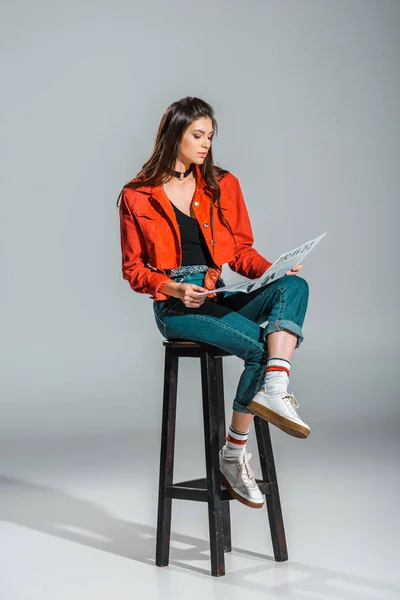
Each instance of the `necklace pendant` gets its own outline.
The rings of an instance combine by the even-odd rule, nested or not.
[[[181,181],[187,177],[192,171],[193,169],[192,170],[193,165],[191,164],[188,170],[184,172],[175,171],[175,169],[173,172],[176,177],[179,181]]]

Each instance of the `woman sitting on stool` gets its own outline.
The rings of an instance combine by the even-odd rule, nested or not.
[[[223,264],[227,263],[232,270],[250,279],[259,278],[272,264],[256,251],[250,221],[238,179],[233,174],[214,165],[212,154],[212,140],[218,128],[212,107],[200,98],[186,97],[170,105],[161,119],[153,153],[136,177],[122,188],[119,198],[121,231],[122,273],[134,291],[151,295],[157,327],[166,339],[182,339],[211,344],[243,359],[244,367],[233,404],[232,418],[225,444],[220,453],[220,470],[231,494],[245,505],[260,508],[264,500],[250,467],[246,444],[253,415],[257,415],[292,436],[306,438],[311,430],[297,414],[298,401],[288,391],[292,353],[303,341],[302,327],[308,304],[308,285],[305,279],[295,276],[302,265],[297,265],[283,277],[250,293],[231,292],[212,293],[214,289],[225,285],[221,276]],[[197,295],[210,289],[210,295]],[[268,321],[266,328],[259,326]]]

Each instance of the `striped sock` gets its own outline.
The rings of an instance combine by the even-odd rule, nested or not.
[[[249,435],[249,431],[245,432],[240,432],[234,429],[230,425],[228,432],[228,434],[226,438],[226,442],[223,448],[223,455],[225,459],[230,460],[235,460],[240,457],[244,453],[247,440]]]
[[[289,381],[291,362],[286,359],[276,357],[272,357],[267,359],[266,373],[262,390],[268,393],[280,391],[287,392]]]
[[[290,377],[290,372],[291,362],[286,359],[273,357],[267,359],[266,373],[275,373],[279,372],[286,373]]]

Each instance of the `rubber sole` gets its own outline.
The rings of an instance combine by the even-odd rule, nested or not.
[[[294,437],[304,439],[308,437],[310,433],[310,430],[298,424],[259,404],[251,400],[247,408],[254,414],[274,425],[286,433]]]
[[[264,505],[264,501],[262,504],[256,503],[253,502],[243,497],[234,490],[229,483],[225,476],[224,476],[221,471],[221,479],[223,483],[226,487],[233,498],[234,498],[243,504],[249,507],[254,508],[262,508]]]

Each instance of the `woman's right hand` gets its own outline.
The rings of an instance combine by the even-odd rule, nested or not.
[[[208,291],[207,289],[197,285],[189,283],[179,283],[177,291],[177,297],[181,299],[184,304],[189,308],[197,308],[201,306],[205,301],[207,297],[206,295],[202,296],[198,296],[198,292],[204,292]]]
[[[190,283],[183,283],[171,282],[158,289],[161,293],[181,299],[186,306],[190,308],[197,308],[203,304],[207,297],[206,295],[198,297],[198,292],[208,292],[206,288]]]

